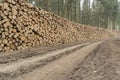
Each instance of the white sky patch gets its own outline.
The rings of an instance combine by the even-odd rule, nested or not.
[[[35,5],[37,3],[34,1],[32,1],[32,4]]]
[[[92,8],[92,6],[93,0],[90,0],[90,8]]]
[[[80,1],[81,7],[82,10],[83,6],[84,0],[82,0]],[[90,9],[92,6],[93,0],[90,0]]]
[[[83,6],[84,0],[82,0],[80,1],[81,7],[82,10]]]

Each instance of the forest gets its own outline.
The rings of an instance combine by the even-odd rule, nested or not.
[[[45,10],[48,11],[52,12],[58,15],[68,19],[75,22],[83,24],[90,25],[96,27],[100,27],[110,29],[120,30],[120,0],[26,0],[36,6],[41,7]]]

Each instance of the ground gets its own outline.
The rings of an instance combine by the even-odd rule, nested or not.
[[[0,54],[0,80],[119,80],[120,78],[120,39],[116,39],[112,40],[96,41],[90,42],[80,43],[69,45],[65,45],[57,47],[47,48],[47,47],[43,49],[38,48],[29,50],[23,50],[20,56],[20,51],[10,55],[8,54]],[[42,60],[43,56],[45,60],[40,61],[36,62],[35,61],[37,58],[39,61],[40,57]],[[15,65],[16,65],[16,67],[12,66]],[[18,68],[21,67],[23,68]],[[11,70],[14,69],[16,70]],[[14,59],[13,57],[14,55]]]

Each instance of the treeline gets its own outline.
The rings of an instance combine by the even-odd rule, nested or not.
[[[120,2],[119,2],[120,0],[27,0],[34,5],[39,6],[48,11],[54,12],[55,14],[59,14],[58,15],[68,19],[72,21],[93,26],[101,27],[111,29],[120,30]]]

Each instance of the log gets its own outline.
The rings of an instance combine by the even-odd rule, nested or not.
[[[98,29],[90,27],[91,26],[77,24],[60,17],[54,14],[43,10],[44,9],[38,8],[36,7],[31,4],[28,3],[23,0],[6,0],[1,3],[0,4],[0,52],[14,51],[15,50],[24,49],[32,47],[37,47],[43,45],[52,45],[63,44],[71,42],[77,42],[78,40],[81,41],[92,39],[101,39],[107,37],[109,37],[109,33],[106,30]],[[99,34],[100,33],[102,34]]]

